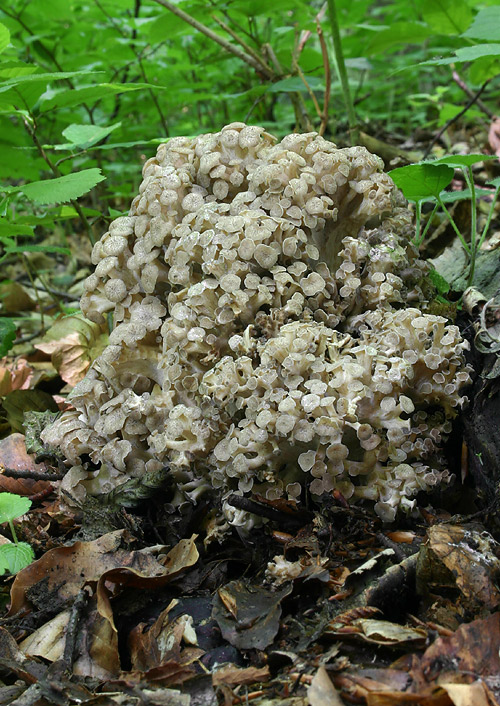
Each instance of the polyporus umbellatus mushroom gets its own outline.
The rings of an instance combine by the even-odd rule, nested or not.
[[[101,324],[111,313],[113,325],[108,345],[70,396],[75,407],[45,432],[45,442],[59,445],[73,466],[62,484],[75,495],[106,493],[124,481],[169,465],[176,492],[172,504],[194,501],[207,490],[220,500],[221,515],[231,524],[250,526],[255,518],[226,502],[229,495],[256,492],[268,498],[299,497],[306,485],[314,496],[339,490],[346,499],[374,501],[377,514],[392,521],[398,508],[412,509],[416,493],[450,480],[438,449],[462,400],[460,387],[469,380],[459,329],[427,311],[423,290],[427,268],[411,243],[411,221],[379,159],[362,147],[340,149],[314,133],[288,135],[279,143],[261,128],[233,122],[216,134],[173,138],[144,164],[142,185],[128,216],[116,219],[92,251],[95,272],[88,277],[81,306],[88,319]],[[83,453],[102,466],[97,474],[82,466]]]

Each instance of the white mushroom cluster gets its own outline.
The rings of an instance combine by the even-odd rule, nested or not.
[[[450,480],[438,450],[463,399],[459,390],[469,379],[459,330],[442,317],[427,313],[422,285],[427,269],[410,243],[411,223],[380,160],[361,147],[341,149],[314,133],[288,135],[279,143],[261,128],[234,122],[215,134],[170,139],[144,166],[142,184],[128,216],[116,219],[92,251],[95,271],[87,280],[81,308],[88,318],[100,324],[113,317],[109,344],[70,396],[75,407],[44,432],[46,442],[60,446],[73,466],[62,485],[74,495],[105,493],[127,480],[168,465],[177,490],[172,504],[193,501],[208,490],[220,501],[221,516],[231,524],[250,526],[254,518],[226,502],[231,493],[298,498],[306,489],[316,497],[337,490],[347,499],[374,501],[377,514],[392,521],[398,508],[412,509],[416,493]],[[101,470],[89,472],[80,459],[86,453]]]

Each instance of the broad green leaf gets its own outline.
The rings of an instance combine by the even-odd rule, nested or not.
[[[10,319],[4,318],[0,318],[0,357],[4,357],[12,347],[16,336],[16,332],[17,328],[14,322]]]
[[[9,61],[0,63],[0,78],[7,79],[25,75],[31,75],[37,71],[37,66],[32,64],[27,64],[21,61]]]
[[[499,159],[496,155],[474,154],[468,154],[466,155],[448,155],[432,162],[431,165],[444,164],[456,167],[463,167],[465,168],[484,161]]]
[[[13,520],[25,514],[30,509],[32,502],[26,497],[7,492],[0,492],[0,524]]]
[[[418,202],[426,199],[432,196],[437,197],[440,193],[451,181],[454,175],[454,170],[446,164],[436,165],[428,163],[419,163],[410,165],[392,170],[389,174],[397,186],[402,190],[405,197],[410,201]]]
[[[116,94],[148,89],[161,90],[165,90],[165,87],[152,84],[138,83],[131,84],[109,83],[104,83],[73,89],[65,89],[49,97],[45,100],[41,99],[41,108],[42,112],[48,111],[54,108],[62,108],[80,105],[87,103],[93,103],[105,97]]]
[[[0,23],[0,53],[4,51],[5,48],[9,45],[10,41],[10,33],[6,26],[4,24]]]
[[[472,38],[495,42],[500,42],[500,5],[495,5],[480,9],[471,25],[462,35],[463,37]]]
[[[24,542],[17,542],[19,543],[5,544],[0,547],[0,563],[4,571],[8,570],[11,574],[15,574],[30,565],[33,561],[35,557],[34,551],[30,545]]]
[[[300,92],[307,91],[307,88],[299,76],[293,76],[276,82],[270,85],[267,91],[271,93],[280,92]],[[311,89],[320,91],[324,91],[324,81],[322,78],[314,76],[308,76],[306,79]]]
[[[432,35],[432,30],[426,24],[418,22],[409,21],[407,22],[396,22],[386,29],[376,33],[374,37],[369,41],[366,49],[367,53],[372,54],[383,52],[392,47],[397,47],[400,43],[409,44],[413,43],[419,44],[427,37]]]
[[[474,61],[475,60],[484,57],[500,57],[500,44],[495,44],[482,44],[468,47],[464,47],[456,50],[457,61],[462,62]]]
[[[500,177],[498,177],[494,179],[487,182],[487,184],[489,184],[495,187],[496,188],[500,187]]]
[[[468,3],[464,0],[420,0],[417,4],[424,20],[435,33],[447,35],[456,35],[461,33],[468,28],[472,20],[472,12]]]
[[[82,149],[86,149],[90,147],[103,139],[113,132],[116,129],[121,126],[121,121],[108,127],[104,127],[93,125],[70,124],[61,134],[74,145]]]
[[[62,203],[75,199],[90,191],[94,186],[105,179],[99,168],[92,168],[60,177],[31,183],[23,185],[19,188],[25,195],[29,199],[39,204]]]

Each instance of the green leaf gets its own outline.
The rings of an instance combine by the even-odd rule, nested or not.
[[[116,129],[121,126],[121,121],[108,127],[103,127],[94,125],[70,124],[61,134],[74,145],[82,149],[86,149],[100,141],[109,135]]]
[[[16,336],[16,332],[17,328],[15,324],[11,319],[5,318],[0,318],[0,357],[4,357],[12,347]]]
[[[473,154],[469,154],[467,155],[447,155],[430,163],[431,165],[444,164],[455,167],[466,168],[475,164],[485,161],[498,159],[497,155]]]
[[[115,83],[105,83],[73,89],[65,89],[45,99],[41,98],[41,111],[44,112],[56,108],[62,108],[80,105],[87,103],[93,103],[105,97],[116,94],[148,89],[165,90],[165,87],[152,84],[142,83],[127,84]]]
[[[53,81],[67,79],[85,75],[94,74],[103,72],[87,71],[76,71],[72,72],[48,72],[17,76],[2,82],[0,82],[0,94],[22,84],[31,83],[46,83]]]
[[[0,524],[13,520],[25,514],[30,508],[32,504],[31,500],[29,498],[7,492],[0,492]]]
[[[270,85],[267,91],[271,93],[282,92],[303,92],[308,90],[299,76],[293,76],[276,82]],[[324,82],[322,78],[314,76],[305,77],[312,90],[323,91],[324,89]]]
[[[454,169],[445,164],[439,165],[427,163],[419,163],[410,165],[392,170],[389,174],[397,186],[402,190],[405,197],[410,201],[418,202],[433,196],[437,197],[444,188],[449,185],[454,175]]]
[[[480,9],[471,25],[462,35],[463,37],[472,38],[495,42],[500,41],[500,6],[495,5]]]
[[[10,35],[9,31],[5,25],[1,23],[0,24],[0,53],[4,51],[5,48],[9,45],[10,41]]]
[[[391,26],[376,33],[373,39],[368,42],[367,53],[374,54],[384,52],[388,49],[402,43],[407,44],[415,43],[419,44],[427,37],[432,35],[432,30],[423,23],[410,21],[408,22],[394,22]]]
[[[472,20],[472,12],[466,0],[421,0],[417,3],[425,21],[435,33],[447,35],[454,35],[462,33],[470,24]]]
[[[441,295],[447,294],[450,290],[450,285],[446,279],[434,269],[431,269],[428,274],[429,279],[433,283],[437,290]]]
[[[27,64],[21,61],[5,61],[0,64],[0,78],[8,79],[19,76],[32,74],[37,71],[37,66],[32,64]]]
[[[99,168],[92,168],[60,177],[26,184],[18,188],[29,199],[39,204],[62,203],[75,199],[90,191],[97,184],[105,179]]]
[[[70,249],[65,247],[55,246],[33,245],[6,245],[4,249],[6,253],[16,253],[33,252],[56,253],[70,255],[71,253]]]
[[[23,235],[26,236],[30,236],[34,235],[33,228],[28,225],[9,222],[6,218],[0,217],[0,237],[4,236],[11,237],[19,236]]]
[[[487,184],[489,184],[495,187],[496,188],[500,187],[500,177],[498,177],[494,179],[487,182]]]
[[[470,189],[465,189],[463,190],[447,192],[446,191],[441,193],[441,200],[445,203],[454,203],[458,201],[467,200],[471,198],[471,193]],[[491,191],[484,189],[475,188],[475,192],[477,197],[486,196],[491,196]]]
[[[8,570],[11,574],[15,574],[30,565],[33,561],[35,557],[34,551],[30,545],[24,542],[17,542],[19,543],[5,544],[0,547],[0,564],[3,571]]]
[[[456,50],[457,62],[464,62],[473,61],[483,57],[491,56],[492,57],[500,57],[500,44],[482,44],[468,47],[464,47]]]

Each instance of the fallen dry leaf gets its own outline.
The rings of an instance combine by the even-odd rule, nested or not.
[[[45,463],[35,464],[32,456],[26,452],[24,435],[18,433],[14,433],[0,441],[0,491],[5,492],[9,492],[24,496],[30,496],[44,491],[52,487],[51,481],[36,481],[32,479],[11,478],[3,474],[1,467],[8,468],[14,470],[24,470],[42,472],[49,472]]]
[[[417,563],[417,589],[421,595],[434,594],[456,588],[462,593],[464,606],[469,610],[484,608],[492,610],[500,606],[500,593],[497,584],[500,574],[500,545],[486,532],[477,530],[473,527],[439,524],[429,528],[426,540],[421,547]]]
[[[0,361],[0,397],[4,397],[14,390],[23,389],[29,389],[34,371],[25,358],[19,358],[12,360],[3,357]]]
[[[243,685],[248,685],[265,681],[269,679],[270,673],[268,665],[259,668],[255,667],[250,667],[242,668],[232,664],[225,664],[214,671],[212,675],[212,682],[213,686],[224,685],[234,686]]]
[[[99,325],[85,319],[81,316],[75,315],[62,318],[49,328],[44,337],[42,342],[35,344],[35,348],[51,356],[52,364],[63,380],[72,386],[76,385],[84,376],[91,363],[100,353],[107,343],[108,335],[104,333]]]
[[[311,683],[307,690],[307,695],[310,706],[344,706],[344,702],[341,698],[337,690],[333,684],[324,666],[320,666],[315,674]]]
[[[47,552],[38,560],[17,574],[11,589],[11,606],[8,615],[13,615],[21,609],[28,610],[32,607],[26,593],[29,588],[45,579],[45,589],[48,594],[57,596],[61,603],[73,599],[84,584],[89,581],[98,581],[97,597],[101,604],[98,610],[112,622],[112,612],[109,606],[109,586],[124,584],[139,586],[162,584],[191,564],[182,562],[196,562],[198,555],[194,543],[194,539],[182,541],[183,546],[178,550],[179,545],[170,551],[165,560],[165,565],[156,558],[153,548],[146,550],[132,551],[127,548],[127,543],[131,538],[124,529],[106,534],[92,542],[76,542],[72,545],[53,549]]]
[[[492,706],[487,694],[485,685],[481,681],[477,681],[470,684],[457,684],[453,683],[440,685],[446,691],[454,706]]]

